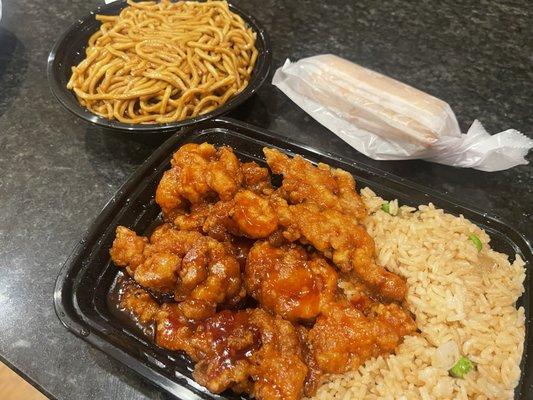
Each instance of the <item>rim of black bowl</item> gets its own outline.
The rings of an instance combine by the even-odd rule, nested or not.
[[[96,14],[116,15],[123,8],[127,5],[126,1],[119,1],[105,5],[100,6],[68,27],[56,41],[48,57],[47,66],[47,75],[51,91],[59,102],[69,111],[80,118],[93,124],[110,129],[133,132],[164,132],[175,131],[187,126],[222,115],[237,107],[257,92],[264,83],[269,74],[271,66],[272,52],[268,35],[256,18],[228,2],[230,10],[241,16],[246,24],[257,34],[256,47],[260,51],[253,71],[251,80],[246,88],[227,102],[214,110],[196,117],[174,122],[162,124],[130,124],[104,118],[94,114],[79,104],[73,92],[66,88],[66,83],[61,82],[57,75],[59,73],[61,60],[57,58],[58,51],[68,43],[70,37],[77,32],[81,31],[86,25],[94,23]],[[85,54],[86,44],[77,50]],[[72,65],[68,65],[69,71]]]

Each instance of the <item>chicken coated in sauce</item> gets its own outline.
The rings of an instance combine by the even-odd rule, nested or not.
[[[188,353],[191,351],[190,340],[195,328],[195,322],[184,316],[177,303],[164,303],[161,305],[144,289],[138,285],[130,281],[123,281],[122,286],[119,292],[119,306],[130,314],[132,318],[142,325],[147,325],[153,322],[156,322],[155,339],[156,344],[164,348],[175,351],[184,351]]]
[[[324,305],[332,301],[337,293],[337,274],[324,258],[316,254],[309,254],[301,245],[289,244],[279,247],[275,247],[267,241],[258,241],[251,249],[247,258],[244,280],[247,292],[258,301],[263,308],[290,321],[312,320],[320,313]]]
[[[259,308],[236,312],[224,311],[202,322],[197,329],[191,340],[197,352],[192,358],[201,360],[195,367],[194,378],[213,392],[218,393],[232,386],[238,391],[244,390],[259,399],[298,399],[302,397],[304,384],[308,370],[302,358],[299,336],[295,328],[287,321],[278,316],[274,316]]]
[[[324,375],[354,370],[371,357],[392,352],[405,336],[417,331],[411,314],[399,304],[405,299],[406,287],[405,280],[376,263],[374,243],[362,225],[367,212],[350,173],[321,164],[313,165],[299,156],[291,158],[274,149],[264,149],[268,165],[274,173],[283,176],[281,187],[273,188],[269,171],[253,162],[241,163],[229,147],[217,148],[206,143],[183,145],[173,156],[171,169],[164,174],[156,193],[156,201],[161,206],[166,223],[156,229],[149,240],[124,227],[118,227],[116,239],[110,252],[115,265],[123,267],[141,285],[153,291],[173,294],[174,302],[159,304],[148,292],[134,284],[128,285],[121,298],[122,306],[143,323],[156,323],[155,343],[165,349],[185,351],[195,363],[194,379],[216,394],[229,388],[238,393],[249,393],[259,399],[297,399],[314,394]],[[258,302],[257,308],[236,311],[246,292]],[[348,299],[337,287],[339,273],[350,282],[350,295]]]
[[[184,211],[189,204],[198,204],[210,199],[230,200],[242,185],[243,176],[238,159],[230,147],[221,147],[217,149],[212,145],[207,143],[199,144],[190,143],[182,146],[174,154],[171,161],[171,169],[165,172],[156,190],[156,201],[160,206],[165,216],[170,217]]]
[[[250,190],[245,189],[237,192],[232,200],[226,201],[219,201],[215,203],[204,203],[192,206],[189,214],[177,215],[173,222],[179,229],[188,230],[196,230],[221,241],[229,240],[233,236],[241,236],[253,239],[264,238],[275,232],[278,227],[278,217],[271,205],[268,197],[257,194]]]
[[[316,323],[308,332],[307,338],[310,351],[320,371],[324,373],[340,373],[356,369],[369,358],[392,352],[405,336],[416,332],[416,326],[409,312],[395,303],[385,304],[377,303],[373,304],[371,313],[366,315],[352,304],[346,301],[340,301],[329,304],[317,318]]]
[[[120,304],[142,323],[156,322],[156,343],[165,349],[185,351],[196,363],[193,375],[196,381],[209,389],[212,393],[219,393],[230,388],[237,392],[247,392],[261,400],[297,400],[303,396],[304,383],[309,370],[303,360],[302,348],[298,331],[291,323],[278,316],[274,316],[261,309],[250,309],[239,311],[224,310],[202,321],[192,321],[187,319],[175,304],[167,303],[160,305],[142,288],[130,283],[121,291]]]
[[[274,172],[283,175],[283,182],[276,194],[280,196],[271,200],[271,206],[277,211],[279,223],[284,229],[283,236],[290,241],[298,241],[311,245],[333,260],[334,264],[344,272],[352,272],[386,298],[399,301],[404,299],[406,291],[405,280],[375,263],[375,247],[372,239],[360,223],[366,217],[366,209],[360,197],[356,192],[353,177],[344,171],[321,164],[315,166],[298,155],[292,159],[276,150],[264,148],[268,164]]]
[[[201,319],[213,314],[218,304],[234,304],[244,297],[245,292],[242,286],[241,267],[234,254],[228,250],[228,246],[197,232],[180,231],[173,228],[167,223],[154,230],[149,242],[146,238],[139,237],[132,231],[124,227],[118,227],[116,237],[110,252],[112,260],[119,266],[123,266],[141,286],[164,293],[172,293],[181,310],[188,318]]]
[[[221,241],[230,240],[231,236],[242,236],[254,239],[270,236],[277,228],[277,216],[270,206],[268,196],[273,190],[268,169],[261,167],[254,162],[240,163],[236,158],[231,149],[224,147],[217,150],[212,146],[190,144],[182,147],[174,155],[171,169],[165,172],[156,192],[156,201],[160,205],[167,220],[171,220],[181,230],[196,230]],[[230,189],[223,191],[225,181]]]
[[[273,173],[283,175],[283,181],[278,193],[291,204],[298,204],[306,202],[312,202],[316,204],[322,209],[330,209],[338,211],[358,222],[362,221],[366,216],[366,208],[362,200],[356,191],[355,182],[351,174],[340,169],[336,169],[322,163],[315,166],[297,154],[292,158],[275,149],[264,148],[263,151],[266,157],[266,161]]]

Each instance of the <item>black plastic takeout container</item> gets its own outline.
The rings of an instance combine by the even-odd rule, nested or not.
[[[229,4],[230,10],[241,16],[245,22],[257,35],[256,44],[259,54],[248,86],[240,93],[230,99],[226,103],[212,111],[194,118],[189,118],[182,121],[162,124],[129,124],[107,119],[94,114],[79,104],[73,91],[68,90],[66,86],[71,76],[71,67],[80,63],[85,57],[85,51],[89,37],[100,28],[100,22],[95,19],[95,14],[116,15],[128,4],[124,1],[118,1],[107,5],[102,5],[77,21],[66,30],[56,42],[49,55],[47,65],[47,76],[53,94],[66,109],[86,121],[103,127],[107,129],[141,133],[152,132],[168,133],[189,125],[195,124],[201,121],[226,114],[249,98],[262,86],[269,74],[271,64],[272,52],[270,42],[266,31],[254,17],[234,5]]]
[[[212,395],[191,379],[192,362],[182,354],[160,349],[137,332],[124,325],[114,315],[107,304],[106,297],[115,277],[119,271],[110,260],[109,252],[117,225],[124,225],[140,233],[148,229],[154,219],[158,217],[160,210],[154,200],[155,189],[164,171],[169,168],[171,154],[183,144],[208,142],[217,145],[230,145],[241,160],[253,160],[265,165],[262,148],[266,146],[276,148],[290,154],[299,154],[313,162],[323,162],[335,167],[341,168],[353,174],[360,188],[367,186],[386,199],[397,198],[401,204],[414,206],[431,202],[450,213],[457,215],[461,214],[487,231],[491,238],[492,247],[513,257],[518,254],[531,266],[533,262],[532,248],[528,241],[514,229],[503,222],[424,187],[359,163],[338,157],[307,146],[289,141],[267,131],[231,119],[213,119],[174,135],[150,156],[108,203],[64,265],[57,279],[54,297],[56,311],[61,321],[69,330],[134,370],[151,382],[181,399],[206,399],[239,398],[232,394]],[[533,347],[531,331],[528,326],[532,318],[531,274],[528,269],[525,284],[526,291],[519,301],[526,311],[526,342],[521,367],[522,373],[515,399],[526,400],[533,389],[533,361],[529,353]]]

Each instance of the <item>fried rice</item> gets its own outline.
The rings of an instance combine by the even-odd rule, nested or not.
[[[370,212],[365,226],[375,241],[378,263],[407,278],[408,285],[407,306],[415,316],[420,334],[406,338],[393,355],[379,357],[368,361],[356,371],[329,377],[316,394],[315,399],[396,399],[400,400],[423,399],[512,399],[520,376],[520,363],[523,351],[525,331],[524,307],[516,308],[516,302],[524,290],[525,269],[523,260],[517,255],[512,263],[507,256],[490,249],[489,237],[484,231],[463,217],[450,215],[430,204],[415,208],[404,206],[399,207],[397,201],[390,202],[388,212],[380,209],[384,201],[367,188],[360,192]],[[476,367],[462,379],[450,377],[449,370],[461,356],[467,356]],[[473,233],[481,240],[482,248],[480,252],[468,237]],[[339,286],[350,296],[350,284],[342,281]]]

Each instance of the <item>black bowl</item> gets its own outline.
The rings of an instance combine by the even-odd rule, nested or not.
[[[91,123],[113,130],[136,132],[164,132],[175,131],[183,127],[195,124],[201,121],[225,114],[242,103],[256,92],[265,81],[269,73],[272,55],[269,39],[265,30],[254,17],[230,4],[230,10],[241,16],[247,25],[257,34],[256,45],[259,54],[248,86],[240,93],[218,108],[203,115],[175,122],[162,124],[129,124],[107,119],[94,114],[81,105],[76,98],[74,92],[65,88],[71,76],[71,67],[82,61],[85,57],[85,50],[89,37],[99,29],[100,22],[95,19],[95,14],[117,15],[127,4],[124,0],[99,7],[80,19],[68,28],[57,41],[49,54],[47,66],[47,73],[52,92],[65,108],[79,117]]]

